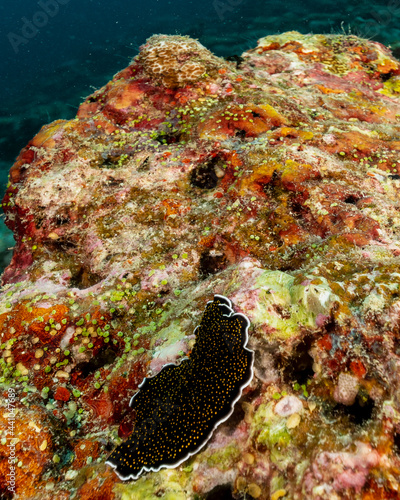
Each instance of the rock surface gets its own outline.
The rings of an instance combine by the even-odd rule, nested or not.
[[[2,498],[59,499],[135,499],[240,498],[347,499],[398,498],[400,494],[400,214],[400,65],[383,45],[351,36],[290,33],[260,39],[258,46],[231,63],[216,57],[192,38],[157,35],[148,40],[135,60],[81,105],[76,119],[45,125],[23,150],[12,168],[3,207],[17,242],[12,261],[4,273],[0,301],[1,360],[0,469],[2,478],[9,473],[10,444],[15,445],[15,495],[4,481],[0,486]],[[251,319],[249,346],[255,351],[255,374],[229,420],[220,426],[207,446],[176,469],[149,474],[124,484],[104,462],[113,448],[130,434],[135,421],[128,404],[142,379],[190,352],[204,306],[217,293],[231,298],[236,310]]]

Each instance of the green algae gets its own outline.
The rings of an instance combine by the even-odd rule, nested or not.
[[[275,446],[287,446],[291,440],[290,434],[286,427],[286,420],[276,415],[273,410],[275,406],[275,402],[271,401],[271,402],[261,404],[257,409],[254,415],[251,433],[253,434],[257,434],[256,441],[271,448]]]
[[[235,463],[239,460],[242,453],[237,443],[234,442],[218,450],[207,458],[207,464],[211,467],[216,467],[221,470],[229,470],[232,466]]]
[[[163,500],[187,500],[187,495],[181,483],[186,483],[185,475],[174,470],[167,470],[165,471],[161,471],[156,474],[152,474],[129,484],[118,484],[115,486],[115,490],[120,496],[121,500],[159,500],[161,491]]]
[[[254,415],[251,425],[251,435],[259,445],[266,446],[270,452],[270,460],[281,469],[286,468],[288,464],[292,461],[292,457],[289,448],[292,443],[292,437],[290,432],[286,426],[286,419],[279,416],[274,413],[275,401],[261,404],[257,409]]]
[[[181,320],[174,320],[166,327],[162,328],[152,337],[150,347],[151,349],[154,348],[155,344],[158,339],[162,339],[166,341],[163,344],[163,348],[172,344],[174,344],[184,338],[186,334],[181,328]]]
[[[329,314],[330,308],[338,298],[332,291],[327,280],[322,277],[311,276],[305,284],[295,284],[295,277],[280,271],[265,271],[255,280],[259,290],[259,300],[253,322],[256,325],[266,324],[271,328],[273,337],[285,339],[299,332],[300,326],[316,328],[316,317],[320,314]]]

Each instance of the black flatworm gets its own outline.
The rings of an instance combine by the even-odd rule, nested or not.
[[[183,359],[178,365],[166,364],[156,376],[144,379],[140,385],[139,390],[131,399],[130,405],[136,412],[135,428],[129,438],[112,452],[106,463],[113,467],[121,480],[136,479],[144,472],[157,471],[164,467],[171,468],[175,467],[197,452],[207,443],[216,427],[232,414],[234,405],[240,397],[243,389],[250,383],[253,373],[253,351],[246,348],[250,323],[247,317],[233,311],[231,300],[216,294],[213,301],[208,302],[200,324],[195,330],[196,341],[189,358]]]

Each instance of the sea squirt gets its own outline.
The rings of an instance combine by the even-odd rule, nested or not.
[[[239,313],[234,313],[231,301],[220,295],[215,295],[213,301],[208,302],[200,324],[195,330],[196,341],[189,358],[185,358],[178,365],[168,364],[154,377],[144,379],[140,385],[139,390],[131,399],[130,405],[136,413],[135,427],[130,437],[113,451],[106,463],[113,467],[121,480],[136,479],[144,472],[157,471],[164,467],[171,468],[175,467],[200,450],[207,442],[218,425],[229,418],[244,388],[250,383],[253,373],[253,352],[246,347],[250,322],[247,317]]]

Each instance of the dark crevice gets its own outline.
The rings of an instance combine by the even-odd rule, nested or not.
[[[199,165],[192,170],[190,174],[190,181],[193,187],[197,187],[203,189],[212,189],[216,187],[218,183],[221,176],[219,177],[216,172],[216,167],[220,166],[221,167],[217,170],[223,174],[223,163],[222,159],[218,156],[217,156],[204,163]]]
[[[393,75],[392,71],[387,72],[389,73],[381,73],[380,77],[383,82],[385,82],[390,79]]]
[[[275,269],[282,272],[292,272],[298,270],[299,266],[298,262],[293,257],[291,262],[289,263],[282,263]]]
[[[116,169],[124,165],[129,158],[129,154],[133,154],[129,151],[123,150],[115,150],[113,151],[106,152],[102,154],[102,159],[95,165],[99,168]]]
[[[124,183],[125,182],[121,179],[116,179],[110,176],[108,176],[105,183],[108,187],[115,187],[115,186],[119,187],[123,185]]]
[[[81,267],[76,271],[74,272],[70,280],[70,287],[72,288],[85,289],[98,283],[102,278],[96,274],[92,273],[84,268],[85,267]]]
[[[170,133],[163,132],[159,133],[155,138],[155,140],[159,142],[161,144],[172,144],[180,142],[182,138],[182,134],[178,131],[174,132],[170,132]]]
[[[329,333],[334,332],[337,327],[336,322],[333,316],[333,312],[332,310],[332,315],[324,324],[324,329],[326,333]]]
[[[273,197],[277,197],[282,191],[281,177],[281,173],[275,170],[274,171],[269,182],[265,184],[264,183],[263,189],[264,193]]]
[[[112,364],[116,357],[116,352],[110,347],[103,347],[90,361],[83,363],[77,365],[76,369],[81,372],[81,378],[85,379],[91,374],[104,366],[108,364]]]
[[[204,500],[235,500],[232,490],[230,485],[218,485],[209,492],[204,498]]]
[[[108,453],[110,453],[115,447],[115,443],[110,441],[106,443],[104,447],[104,451]]]
[[[233,55],[225,57],[225,60],[233,62],[237,63],[236,64],[236,68],[239,69],[244,61],[244,58],[240,56],[236,55]]]
[[[400,340],[396,339],[394,341],[394,347],[393,351],[395,355],[400,356]]]
[[[226,422],[226,426],[222,429],[228,430],[228,432],[232,433],[232,429],[236,429],[241,422],[242,422],[245,417],[245,412],[242,407],[238,404],[237,404],[234,409],[234,410],[232,414]]]
[[[360,198],[354,195],[348,195],[344,200],[345,203],[351,204],[355,205]]]
[[[237,129],[235,132],[235,136],[238,138],[239,138],[243,140],[246,138],[246,131],[241,129]]]
[[[226,256],[222,253],[206,249],[208,250],[203,251],[200,258],[199,271],[200,278],[203,279],[209,276],[217,273],[225,269],[227,265],[227,261]]]
[[[45,217],[43,216],[37,216],[35,219],[35,225],[37,229],[41,228],[43,223],[45,219]]]
[[[14,496],[14,495],[11,490],[8,490],[8,486],[6,482],[5,482],[1,485],[0,486],[0,500],[11,500]]]
[[[76,243],[70,240],[68,240],[64,238],[61,238],[57,240],[49,240],[51,239],[46,240],[49,248],[50,248],[54,251],[57,251],[66,252],[71,249],[75,249],[78,245]]]
[[[191,172],[191,176],[190,180],[192,185],[199,188],[204,189],[212,189],[216,187],[218,183],[218,178],[215,172],[214,166],[211,162],[207,164],[200,165]]]
[[[400,455],[400,432],[395,432],[393,437],[394,451],[397,455]]]
[[[374,402],[369,396],[365,397],[358,395],[355,402],[351,405],[338,404],[334,407],[333,414],[336,416],[342,415],[346,415],[354,424],[358,425],[362,425],[371,419],[374,408]]]
[[[70,218],[67,216],[60,215],[56,215],[55,222],[57,226],[61,226],[70,222]]]
[[[293,202],[291,205],[291,211],[294,216],[298,218],[302,216],[303,210],[304,210],[302,205],[298,202]]]
[[[306,337],[295,347],[293,352],[289,358],[283,358],[279,360],[278,365],[283,372],[284,379],[288,384],[292,384],[296,382],[301,385],[304,384],[313,377],[314,373],[312,366],[313,366],[313,359],[309,353],[312,343],[311,337]]]
[[[290,210],[290,214],[297,220],[299,225],[303,228],[307,230],[308,226],[312,223],[314,219],[308,206],[304,205],[308,197],[308,196],[302,193],[297,193],[294,195],[289,196],[288,205]]]

